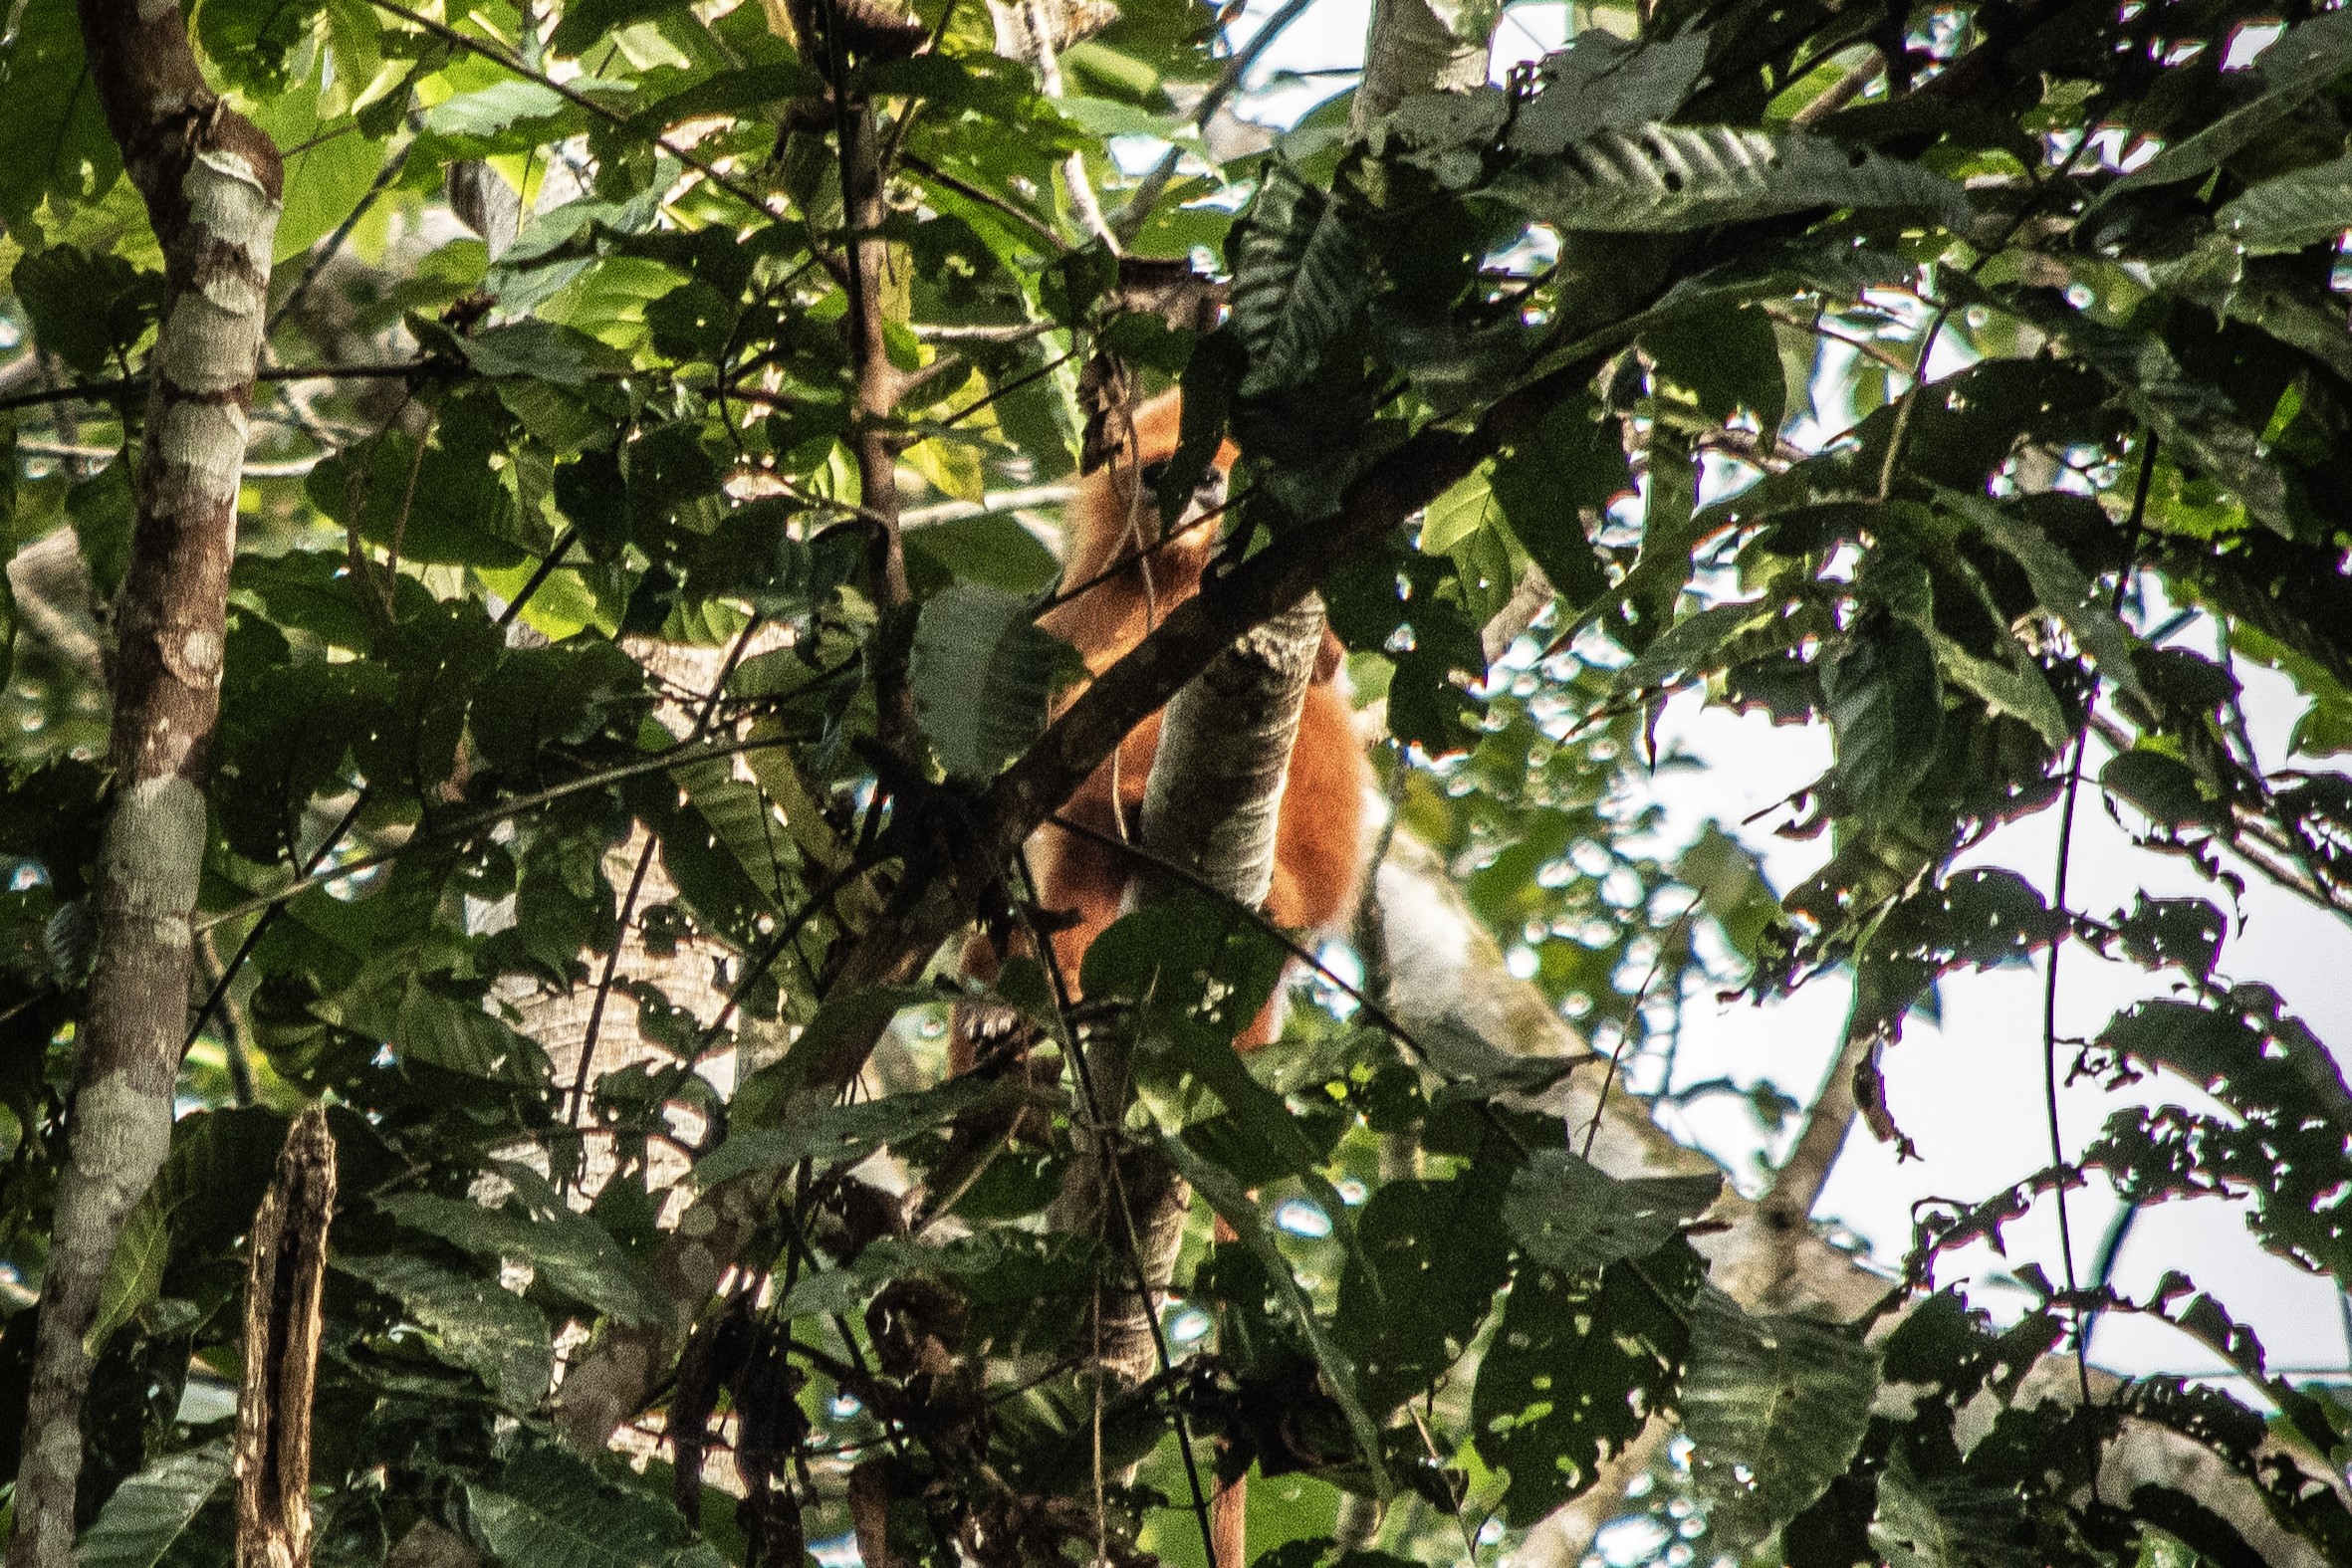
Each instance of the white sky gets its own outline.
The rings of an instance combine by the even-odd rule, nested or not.
[[[1884,1061],[1891,1110],[1922,1156],[1905,1164],[1858,1128],[1826,1189],[1817,1217],[1846,1225],[1891,1264],[1908,1249],[1913,1203],[1932,1196],[1975,1203],[2047,1165],[2041,1074],[2040,967],[1949,978],[1940,1026],[1914,1020]],[[2274,1369],[2322,1373],[2347,1366],[2346,1328],[2331,1285],[2261,1250],[2245,1231],[2240,1206],[2204,1200],[2144,1211],[2120,1250],[2115,1285],[2144,1297],[2167,1269],[2185,1269],[2260,1335]],[[1707,762],[1706,770],[1662,773],[1656,784],[1672,841],[1685,841],[1712,817],[1761,853],[1776,889],[1797,883],[1826,855],[1826,839],[1794,843],[1738,823],[1818,776],[1829,760],[1825,730],[1782,729],[1683,700],[1671,709],[1658,738]],[[1802,1102],[1816,1090],[1841,1029],[1848,988],[1832,979],[1768,1007],[1719,1004],[1706,992],[1688,1000],[1675,1082],[1768,1079]],[[2267,981],[2340,1055],[2352,1032],[2352,927],[2253,879],[2220,965],[2229,979]],[[1348,84],[1345,77],[1303,75],[1359,67],[1369,0],[1322,0],[1268,51],[1242,112],[1280,125]],[[2228,893],[2205,884],[2182,862],[2138,850],[2087,786],[2077,809],[2068,902],[2095,915],[2128,906],[2135,891],[2205,897],[2228,909]],[[2022,1287],[2001,1284],[2008,1269],[2031,1258],[2062,1280],[2054,1214],[2046,1202],[2007,1232],[2007,1258],[1980,1246],[1947,1258],[1939,1278],[1968,1281],[1974,1298],[2005,1314],[2023,1305]],[[2119,1006],[2164,991],[2162,980],[2070,945],[2061,963],[2060,1034],[2091,1036]],[[2097,1326],[2092,1359],[2121,1372],[2216,1370],[2219,1359],[2159,1323],[2111,1315]],[[1763,1139],[1742,1102],[1722,1095],[1696,1103],[1676,1130],[1753,1179]],[[2150,1081],[2121,1097],[2088,1082],[2061,1089],[2060,1120],[2069,1153],[2081,1150],[2112,1110],[2138,1099],[2201,1100],[2187,1085]],[[2048,896],[2059,814],[2053,809],[1998,834],[1969,860],[2013,867]],[[1498,29],[1494,75],[1558,45],[1568,30],[1564,3],[1514,5]],[[2275,763],[2300,704],[2284,678],[2240,665],[2250,724],[2265,758]],[[2102,1184],[2069,1200],[2078,1268],[2085,1275],[2118,1207]],[[1231,34],[1244,44],[1276,0],[1254,0]],[[2200,621],[2175,639],[2210,654],[2213,630]]]

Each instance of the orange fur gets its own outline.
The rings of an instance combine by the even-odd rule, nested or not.
[[[1095,674],[1125,655],[1177,604],[1197,593],[1221,532],[1214,518],[1182,519],[1177,534],[1165,540],[1153,486],[1140,482],[1143,470],[1172,456],[1179,443],[1179,398],[1170,392],[1133,410],[1133,439],[1084,481],[1065,511],[1068,546],[1061,581],[1074,595],[1048,612],[1041,622],[1075,646]],[[1335,683],[1343,648],[1326,628],[1293,747],[1277,827],[1276,862],[1264,913],[1277,925],[1301,932],[1331,926],[1354,912],[1364,869],[1366,762],[1355,736],[1349,702]],[[1068,922],[1051,938],[1058,968],[1074,993],[1086,949],[1122,912],[1136,863],[1118,847],[1049,823],[1036,835],[1032,860],[1042,907]],[[1161,714],[1144,719],[1070,798],[1059,814],[1109,839],[1139,838],[1142,801],[1161,727]],[[1242,1568],[1247,1486],[1239,1479],[1215,1494],[1212,1536],[1215,1568]],[[1001,954],[985,935],[975,933],[964,947],[963,970],[969,977],[993,979]],[[1270,1043],[1280,1029],[1279,995],[1236,1040],[1246,1052]],[[981,1054],[972,1023],[961,1020],[949,1039],[951,1071],[969,1072]],[[1224,445],[1194,511],[1215,509],[1236,450]],[[1235,1238],[1220,1217],[1218,1240]]]
[[[1141,481],[1143,470],[1172,456],[1179,443],[1179,398],[1172,392],[1143,403],[1132,412],[1133,438],[1086,478],[1064,512],[1068,543],[1061,582],[1075,594],[1047,612],[1041,623],[1072,643],[1097,674],[1126,654],[1177,604],[1196,594],[1221,533],[1216,517],[1200,518],[1165,540],[1153,487]],[[1265,911],[1278,926],[1303,931],[1328,927],[1353,912],[1361,885],[1368,770],[1353,729],[1351,705],[1335,683],[1342,647],[1327,630],[1300,716],[1278,822],[1275,871]],[[1074,991],[1086,948],[1122,911],[1135,862],[1116,848],[1049,823],[1036,835],[1032,861],[1042,907],[1071,919],[1053,939],[1057,963]],[[1160,733],[1161,715],[1154,712],[1129,734],[1116,753],[1080,785],[1058,814],[1112,839],[1137,839],[1144,791]],[[993,978],[998,956],[984,937],[967,942],[962,969],[974,978]],[[1244,1051],[1269,1043],[1279,1028],[1279,1011],[1272,1002],[1236,1043]],[[1236,449],[1228,442],[1219,453],[1201,499],[1216,507]],[[951,1041],[951,1069],[967,1071],[978,1052],[960,1029]]]
[[[1179,402],[1170,392],[1135,409],[1133,444],[1085,479],[1065,513],[1070,542],[1062,581],[1084,590],[1048,612],[1042,623],[1074,644],[1095,673],[1124,656],[1176,605],[1196,594],[1221,533],[1216,518],[1201,519],[1164,543],[1156,498],[1138,476],[1174,453],[1178,444]],[[1326,629],[1293,749],[1277,829],[1276,866],[1265,912],[1275,924],[1297,931],[1327,927],[1353,912],[1361,882],[1367,772],[1347,700],[1334,683],[1341,647]],[[1073,986],[1086,947],[1120,914],[1134,863],[1116,848],[1049,824],[1040,834],[1034,861],[1043,906],[1076,918],[1054,938],[1057,959]],[[1162,723],[1156,712],[1131,732],[1115,756],[1080,785],[1060,814],[1101,834],[1130,840],[1139,836],[1141,805]],[[1280,1014],[1270,1006],[1236,1043],[1245,1051],[1267,1044],[1275,1034]],[[1237,453],[1229,442],[1219,454],[1200,501],[1220,505],[1225,475]]]

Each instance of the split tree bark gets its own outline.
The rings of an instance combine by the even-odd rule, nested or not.
[[[66,1163],[57,1202],[7,1564],[12,1568],[70,1568],[91,1349],[85,1341],[120,1226],[168,1152],[173,1089],[188,1012],[192,915],[207,832],[203,780],[216,719],[237,499],[281,191],[281,156],[265,132],[224,107],[203,80],[178,8],[121,0],[80,0],[79,15],[93,84],[165,256],[165,287],[136,484],[138,514],[118,609],[112,737],[113,795],[91,899],[99,948],[80,1036]]]
[[[310,1497],[313,1404],[323,1325],[322,1303],[330,1228],[337,1195],[336,1145],[323,1107],[313,1105],[293,1125],[253,1226],[242,1351],[243,1363],[234,1462],[236,1560],[240,1568],[310,1568],[313,1536]]]

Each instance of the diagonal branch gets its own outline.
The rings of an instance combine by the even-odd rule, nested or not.
[[[1282,538],[1178,607],[1129,654],[1106,669],[952,830],[924,835],[887,903],[832,980],[829,997],[910,983],[972,912],[1028,838],[1113,751],[1124,736],[1247,632],[1303,599],[1331,569],[1373,546],[1504,445],[1526,436],[1556,403],[1582,389],[1619,344],[1612,334],[1507,395],[1468,433],[1432,425],[1389,451],[1345,492],[1332,524]],[[648,1396],[686,1316],[704,1299],[767,1210],[769,1190],[747,1179],[721,1183],[698,1200],[655,1255],[655,1278],[680,1320],[604,1331],[568,1375],[559,1422],[573,1443],[595,1450]],[[826,1104],[857,1077],[887,1020],[853,1023],[810,1046],[799,1093],[803,1108]]]

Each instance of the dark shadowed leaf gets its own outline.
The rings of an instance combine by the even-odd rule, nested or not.
[[[1743,1551],[1813,1502],[1830,1480],[1844,1472],[1862,1439],[1878,1384],[1878,1356],[1854,1332],[1836,1325],[1794,1316],[1750,1316],[1719,1290],[1705,1288],[1693,1312],[1691,1358],[1680,1399],[1686,1429],[1694,1444],[1693,1470],[1711,1505],[1712,1538],[1721,1550]]]
[[[1564,1148],[1538,1151],[1513,1175],[1502,1218],[1521,1250],[1538,1265],[1565,1273],[1585,1272],[1628,1257],[1649,1255],[1679,1234],[1684,1224],[1705,1212],[1721,1194],[1722,1182],[1714,1176],[1612,1179]]]

